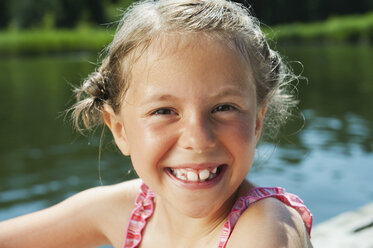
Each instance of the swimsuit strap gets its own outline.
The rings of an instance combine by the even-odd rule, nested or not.
[[[226,223],[224,224],[222,232],[220,236],[218,248],[225,248],[229,238],[240,216],[249,206],[255,202],[269,197],[273,197],[279,200],[285,204],[295,209],[301,216],[303,220],[308,233],[310,235],[312,224],[313,217],[300,198],[294,194],[288,193],[282,188],[278,187],[271,187],[269,188],[259,187],[251,190],[244,196],[240,197],[236,202],[233,207],[229,215]]]
[[[135,202],[136,206],[134,210],[132,211],[129,223],[127,229],[126,237],[125,241],[124,248],[134,248],[138,246],[142,239],[142,231],[146,225],[146,221],[153,213],[154,209],[154,205],[153,200],[155,193],[149,189],[149,187],[143,183],[142,184],[139,190],[140,192]]]
[[[267,188],[259,187],[251,190],[244,196],[240,197],[235,203],[228,217],[228,220],[224,224],[222,232],[220,236],[218,248],[225,248],[229,238],[241,214],[253,203],[269,197],[273,197],[279,200],[285,204],[293,208],[301,215],[308,233],[310,235],[313,220],[312,215],[298,196],[286,192],[283,188],[275,187]],[[134,248],[139,245],[142,239],[142,232],[146,224],[146,220],[154,213],[154,206],[153,199],[156,194],[143,183],[139,189],[140,193],[135,202],[136,206],[131,215],[127,230],[124,246],[124,248]]]

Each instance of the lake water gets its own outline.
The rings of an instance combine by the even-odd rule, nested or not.
[[[352,210],[373,200],[373,47],[337,46],[296,46],[281,49],[290,61],[302,61],[304,69],[303,75],[308,78],[308,82],[301,80],[299,86],[300,110],[304,117],[305,121],[298,114],[285,128],[277,141],[262,141],[257,150],[257,158],[254,168],[247,177],[260,186],[280,186],[301,197],[314,215],[314,224],[320,223],[344,211]],[[100,167],[98,168],[99,129],[93,137],[82,137],[73,130],[70,123],[61,117],[61,113],[73,103],[71,89],[71,85],[79,84],[94,68],[95,57],[91,55],[82,54],[65,56],[0,58],[0,220],[6,219],[47,207],[89,187],[112,184],[136,177],[128,159],[120,155],[112,142],[108,133],[105,138]],[[302,68],[298,63],[292,62],[296,72],[300,72]]]

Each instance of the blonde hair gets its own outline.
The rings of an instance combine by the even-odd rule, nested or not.
[[[77,130],[90,129],[102,123],[102,112],[104,104],[109,104],[117,114],[124,96],[129,86],[131,74],[131,66],[150,44],[154,40],[162,35],[169,34],[202,34],[226,41],[228,45],[232,46],[246,59],[250,62],[255,80],[258,103],[267,105],[268,109],[265,124],[273,133],[288,116],[290,107],[295,104],[291,95],[286,92],[286,86],[296,77],[284,63],[278,53],[270,48],[260,27],[259,21],[250,14],[249,10],[240,4],[224,0],[161,0],[157,1],[145,0],[133,4],[125,13],[120,22],[113,40],[106,49],[104,58],[99,68],[86,79],[80,88],[76,89],[77,102],[72,108],[72,116]]]

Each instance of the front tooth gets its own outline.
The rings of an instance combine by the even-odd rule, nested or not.
[[[182,180],[187,181],[187,177],[184,175],[177,175],[177,179],[178,178]]]
[[[186,170],[184,169],[177,169],[175,170],[174,170],[177,177],[184,175],[186,175]]]
[[[187,177],[188,181],[192,181],[195,182],[199,180],[198,176],[195,172],[191,171],[188,171],[186,175],[187,175]]]
[[[179,175],[184,175],[182,174],[186,175],[187,171],[188,170],[182,169],[178,169],[177,172],[181,174]]]
[[[210,173],[209,170],[205,169],[200,171],[199,172],[199,179],[201,180],[205,180],[209,177]]]

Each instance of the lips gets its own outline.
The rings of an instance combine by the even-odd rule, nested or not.
[[[223,164],[219,166],[200,169],[188,168],[167,168],[167,171],[174,177],[181,181],[188,183],[197,183],[206,182],[214,179],[219,176],[222,171]]]

